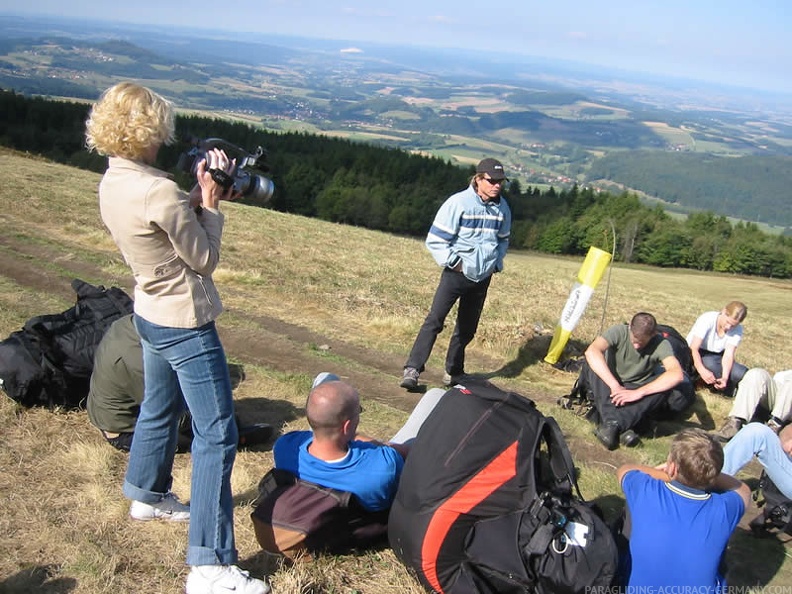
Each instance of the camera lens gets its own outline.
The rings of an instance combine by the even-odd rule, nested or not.
[[[272,197],[275,187],[273,182],[268,178],[263,176],[252,174],[244,174],[238,173],[237,181],[239,182],[237,188],[244,198],[248,198],[251,202],[259,204],[267,203]]]

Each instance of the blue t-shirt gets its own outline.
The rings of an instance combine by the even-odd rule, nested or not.
[[[744,512],[744,503],[738,492],[712,493],[690,488],[675,481],[668,483],[633,469],[624,475],[622,485],[631,517],[630,551],[631,567],[628,584],[630,588],[643,586],[662,587],[709,587],[713,593],[718,585],[726,585],[718,572],[719,563],[731,535]]]
[[[301,479],[327,487],[349,492],[356,496],[363,508],[369,511],[378,511],[390,508],[393,501],[404,462],[401,454],[392,447],[363,441],[350,441],[348,454],[341,460],[336,462],[326,462],[310,454],[307,449],[314,437],[311,431],[294,431],[281,436],[276,442],[273,449],[276,468],[288,470]]]

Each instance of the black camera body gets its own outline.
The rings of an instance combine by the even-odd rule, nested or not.
[[[236,159],[236,165],[234,169],[227,177],[231,182],[223,183],[215,177],[215,181],[229,187],[233,186],[234,192],[251,201],[260,204],[264,204],[270,200],[274,192],[275,187],[273,181],[260,173],[269,171],[269,167],[266,163],[267,152],[259,146],[254,153],[250,153],[231,143],[219,138],[209,138],[195,142],[191,149],[181,154],[178,161],[177,168],[195,177],[198,163],[206,157],[207,151],[216,148],[224,150],[227,156],[232,159]]]

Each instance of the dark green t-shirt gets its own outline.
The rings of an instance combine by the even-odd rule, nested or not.
[[[143,399],[144,391],[143,358],[140,340],[133,323],[133,316],[130,314],[115,321],[104,335],[95,353],[93,370],[90,380],[90,389],[86,407],[90,421],[101,430],[114,433],[133,432],[139,412],[139,406]]]
[[[628,324],[619,324],[606,330],[603,335],[609,347],[606,353],[606,360],[612,373],[618,378],[621,383],[645,384],[658,373],[658,368],[664,359],[674,355],[671,344],[659,334],[652,338],[647,345],[639,351],[634,348],[630,339]]]

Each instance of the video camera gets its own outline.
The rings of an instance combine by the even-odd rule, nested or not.
[[[262,204],[268,202],[272,197],[275,187],[272,180],[250,170],[256,170],[261,173],[270,171],[266,161],[267,152],[259,146],[254,153],[250,153],[231,143],[219,138],[208,138],[196,141],[191,149],[181,154],[177,164],[178,169],[195,176],[198,163],[206,157],[207,151],[216,148],[224,150],[230,159],[236,158],[236,168],[227,176],[230,181],[226,184],[219,183],[228,187],[233,186],[234,192],[257,203]]]

